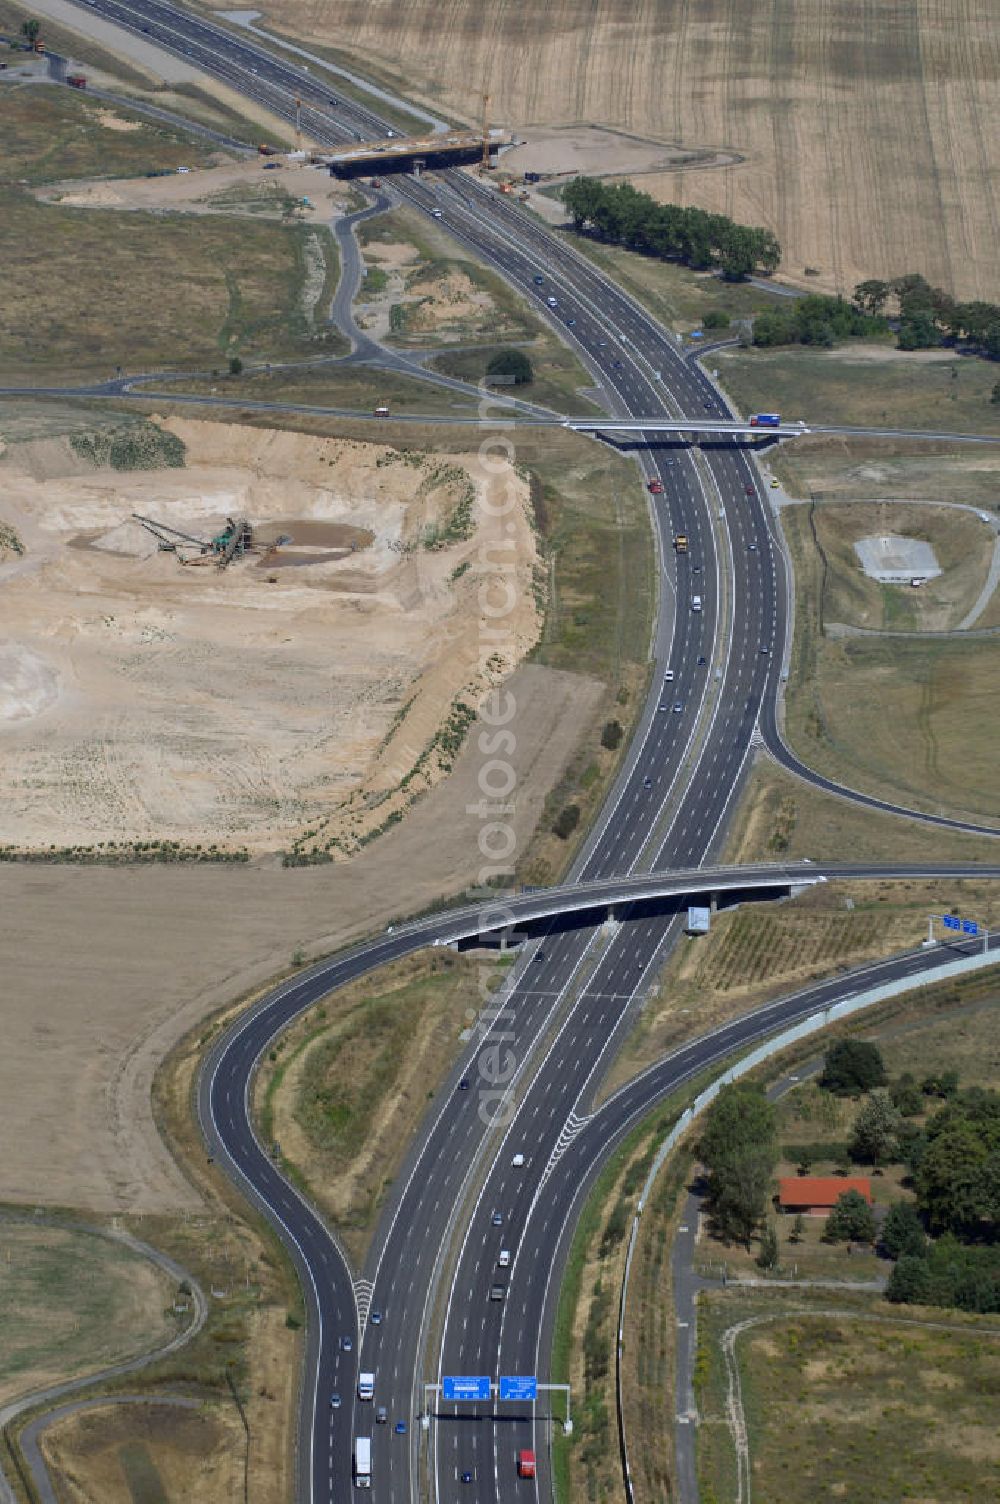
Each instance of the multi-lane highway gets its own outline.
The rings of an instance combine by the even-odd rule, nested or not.
[[[671,916],[639,909],[627,923],[556,931],[529,945],[448,1085],[468,1077],[472,1090],[446,1090],[420,1131],[384,1205],[368,1262],[355,1288],[336,1242],[253,1137],[248,1104],[253,1065],[278,1027],[333,986],[412,947],[414,930],[389,935],[287,984],[217,1044],[203,1077],[199,1107],[212,1152],[279,1229],[299,1267],[309,1314],[298,1493],[312,1503],[350,1497],[352,1438],[373,1436],[373,1499],[409,1501],[423,1476],[440,1500],[547,1497],[545,1453],[534,1411],[499,1426],[485,1413],[459,1422],[444,1404],[427,1436],[413,1421],[423,1408],[423,1383],[446,1373],[544,1373],[558,1260],[583,1184],[636,1114],[687,1074],[783,1019],[749,1020],[674,1057],[591,1117],[590,1094],[674,938]],[[660,484],[651,501],[662,592],[654,650],[654,688],[621,775],[572,874],[585,882],[654,870],[701,866],[717,851],[746,768],[753,735],[772,723],[788,623],[785,570],[755,466],[743,448],[723,443],[700,456],[651,448],[642,457],[643,478]],[[724,402],[700,371],[681,358],[674,339],[575,250],[465,173],[450,171],[395,187],[418,211],[439,212],[449,231],[551,317],[594,374],[612,417],[729,420]],[[383,123],[310,71],[272,55],[245,37],[157,0],[92,0],[94,10],[146,34],[290,121],[301,98],[304,130],[325,145],[380,131]],[[376,1372],[376,1401],[388,1409],[389,1424],[373,1425],[372,1404],[355,1399],[358,1368]],[[542,1463],[535,1483],[517,1483],[512,1456],[519,1443],[536,1449]],[[670,543],[676,531],[689,536],[689,552],[675,558]],[[496,1263],[501,1246],[511,1257],[502,1272]],[[503,1285],[503,1299],[488,1298],[493,1283]]]

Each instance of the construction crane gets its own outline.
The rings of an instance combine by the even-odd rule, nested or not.
[[[489,152],[489,133],[488,110],[490,99],[488,92],[484,92],[483,97],[482,129],[483,141],[483,151],[481,167],[481,171],[491,171],[491,166]]]

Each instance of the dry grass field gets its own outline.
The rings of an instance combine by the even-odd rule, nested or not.
[[[333,1222],[352,1256],[360,1265],[387,1187],[456,1055],[463,1032],[468,1030],[484,1006],[484,992],[501,982],[510,958],[467,956],[429,951],[396,963],[344,989],[303,1016],[278,1042],[255,1082],[255,1106],[263,1140],[280,1144],[281,1160]]]
[[[182,1498],[189,1504],[204,1504],[242,1496],[244,1436],[236,1408],[219,1403],[192,1408],[159,1404],[118,1404],[111,1401],[106,1405],[67,1416],[45,1432],[41,1447],[50,1471],[58,1481],[60,1495],[78,1504],[162,1504]],[[255,1478],[252,1497],[261,1502],[278,1499],[278,1492],[265,1484],[258,1489]]]
[[[993,94],[1000,61],[1000,33],[992,0],[918,0],[912,4],[855,5],[818,0],[762,6],[712,0],[693,6],[681,0],[561,0],[532,12],[455,0],[269,0],[266,18],[280,29],[331,43],[369,72],[439,109],[478,119],[483,89],[490,90],[492,116],[530,135],[532,125],[606,124],[689,147],[729,147],[745,159],[735,167],[640,177],[640,187],[774,228],[785,250],[785,271],[800,277],[807,266],[820,272],[813,285],[849,289],[862,277],[916,270],[965,297],[997,294],[995,249],[1000,218]]]
[[[898,500],[961,503],[996,513],[1000,506],[1000,456],[995,448],[919,441],[858,440],[835,437],[812,436],[783,447],[771,465],[790,495],[820,502]]]
[[[115,177],[172,168],[182,165],[199,165],[224,154],[172,127],[147,120],[128,111],[91,100],[68,88],[62,92],[26,85],[22,87],[6,85],[3,94],[4,122],[4,152],[0,180],[36,183],[96,175]]]
[[[875,630],[940,632],[957,628],[979,597],[987,578],[995,541],[994,529],[971,512],[946,506],[888,503],[838,505],[827,501],[805,515],[823,562],[819,612],[828,631],[841,624]],[[864,574],[854,547],[857,540],[886,534],[897,534],[931,543],[942,573],[915,590],[908,584],[884,585]]]
[[[912,1498],[923,1504],[951,1504],[995,1498],[1000,1488],[1000,1442],[995,1423],[995,1397],[1000,1378],[1000,1327],[993,1336],[964,1329],[968,1320],[949,1312],[937,1326],[916,1317],[897,1318],[887,1309],[831,1290],[739,1294],[718,1291],[702,1298],[699,1316],[699,1476],[703,1500],[735,1497],[735,1469],[732,1440],[726,1418],[727,1375],[721,1352],[723,1334],[742,1321],[754,1323],[736,1338],[736,1353],[747,1426],[754,1497],[801,1504],[821,1498],[864,1504],[876,1497],[888,1504]],[[986,1328],[990,1318],[978,1318],[977,1328]]]
[[[997,822],[996,711],[1000,669],[994,638],[953,634],[947,637],[843,636],[833,633],[822,612],[827,576],[841,568],[840,603],[855,591],[855,570],[843,568],[845,556],[834,551],[827,557],[816,548],[807,508],[785,508],[781,518],[795,567],[796,627],[786,702],[786,723],[789,740],[808,765],[857,788],[918,808]],[[891,591],[890,616],[903,610]],[[958,581],[963,569],[956,563],[953,579]],[[905,619],[898,623],[904,627],[917,624]]]
[[[790,418],[851,425],[1000,435],[1000,408],[990,400],[998,372],[990,361],[958,357],[949,351],[904,352],[882,343],[850,343],[827,352],[803,347],[719,351],[712,359],[720,373],[720,381],[740,411],[778,410]],[[997,466],[996,449],[989,450],[984,458]]]
[[[646,1066],[691,1037],[748,1012],[767,999],[780,996],[860,963],[915,947],[926,934],[928,913],[951,910],[978,916],[988,925],[1000,910],[998,885],[968,881],[945,884],[926,881],[871,885],[838,883],[818,886],[794,900],[785,903],[747,905],[714,916],[710,935],[683,939],[670,958],[637,1023],[600,1090],[603,1098]]]
[[[98,1370],[166,1343],[180,1329],[167,1310],[173,1296],[173,1284],[158,1268],[123,1245],[82,1229],[0,1219],[0,1404],[53,1383]]]

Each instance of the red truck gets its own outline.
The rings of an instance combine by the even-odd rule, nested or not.
[[[87,81],[86,76],[78,73],[66,74],[66,82],[68,86],[81,90],[85,90]]]
[[[529,1450],[521,1450],[518,1457],[517,1472],[519,1478],[534,1479],[536,1475],[536,1463],[534,1451]]]

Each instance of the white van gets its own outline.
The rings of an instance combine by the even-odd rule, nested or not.
[[[692,604],[691,608],[693,612],[701,612],[702,608],[702,604],[701,595],[695,594],[692,598]]]
[[[511,1258],[510,1250],[503,1249],[499,1251],[498,1262],[498,1266],[502,1268],[506,1268],[510,1266]]]

